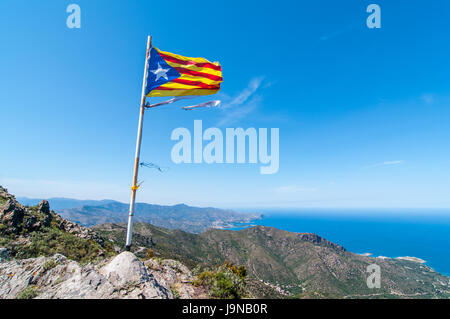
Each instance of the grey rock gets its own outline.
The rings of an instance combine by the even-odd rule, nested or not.
[[[48,201],[47,200],[43,200],[38,206],[38,211],[42,216],[43,214],[42,224],[43,226],[48,227],[49,227],[52,219],[52,215],[50,211],[50,206]]]
[[[197,296],[192,283],[194,277],[187,267],[181,263],[175,260],[167,259],[162,260],[156,259],[150,259],[144,262],[148,269],[149,273],[153,275],[158,282],[167,287],[171,287],[171,291],[176,291],[180,299],[191,299]]]
[[[36,207],[31,207],[23,206],[16,200],[14,196],[8,193],[6,189],[0,186],[0,198],[6,201],[0,208],[0,222],[6,226],[2,232],[17,234],[40,230],[43,227],[49,227],[52,221],[54,220],[61,230],[72,234],[78,237],[95,241],[102,247],[104,244],[104,240],[93,231],[70,221],[64,219],[50,210],[49,202],[45,200],[41,201]]]
[[[37,294],[36,299],[102,299],[125,298],[158,299],[173,298],[170,287],[166,287],[157,282],[153,275],[147,273],[145,265],[131,253],[121,253],[99,270],[92,264],[84,266],[68,259],[64,255],[57,254],[52,257],[44,257],[7,261],[0,263],[0,299],[15,299],[26,287],[33,287]]]
[[[50,214],[50,209],[49,202],[46,200],[44,200],[38,204],[38,211],[43,214],[47,215]]]
[[[132,253],[127,251],[123,252],[117,256],[109,263],[99,271],[113,284],[118,287],[122,286],[126,284],[138,284],[148,282],[150,279],[147,272],[146,268],[142,262]]]
[[[0,262],[9,260],[10,256],[10,253],[8,249],[4,247],[0,247]]]
[[[133,298],[154,299],[154,298],[163,299],[173,297],[170,291],[170,287],[164,287],[159,284],[152,275],[149,275],[145,266],[132,252],[122,252],[100,270],[100,273],[117,288],[124,288],[129,289],[133,287],[140,287],[140,291],[133,291],[128,295]]]
[[[331,242],[322,237],[318,236],[317,234],[311,233],[298,233],[297,236],[300,240],[310,242],[316,245],[328,247],[335,249],[336,251],[340,251],[343,252],[347,250],[343,247],[337,244]]]
[[[68,220],[64,219],[60,219],[59,227],[62,231],[70,233],[76,236],[84,239],[88,239],[92,240],[96,242],[102,246],[104,245],[104,240],[100,237],[93,231]]]
[[[23,207],[14,200],[14,198],[9,198],[7,202],[0,208],[0,220],[3,224],[7,226],[10,231],[14,233],[19,233],[19,224],[23,221],[24,215],[24,211]]]
[[[27,230],[32,231],[38,230],[41,226],[41,224],[39,220],[36,216],[30,216],[24,220],[24,226]]]

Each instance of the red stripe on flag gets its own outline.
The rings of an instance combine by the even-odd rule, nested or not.
[[[209,79],[217,81],[221,81],[224,79],[220,76],[212,75],[207,73],[195,71],[180,67],[173,67],[180,73],[188,74],[190,75],[208,78]]]
[[[212,63],[200,63],[193,61],[189,61],[178,59],[174,57],[168,55],[162,54],[164,53],[159,52],[160,56],[164,58],[167,61],[179,64],[188,65],[194,65],[199,67],[203,67],[213,69],[219,71],[221,71],[221,67],[220,65],[216,65]]]
[[[192,89],[172,88],[169,88],[160,86],[160,87],[155,88],[154,90],[177,90],[181,91],[198,90],[216,90],[220,89],[220,87],[210,88],[197,88],[193,87]]]
[[[179,78],[169,81],[172,82],[182,84],[190,85],[195,86],[202,88],[209,89],[219,89],[220,87],[220,85],[209,85],[204,83],[200,81],[193,81],[184,79],[180,79]]]

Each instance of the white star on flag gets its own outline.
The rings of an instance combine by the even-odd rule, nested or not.
[[[152,70],[150,71],[156,75],[156,80],[154,81],[158,81],[158,79],[162,77],[167,80],[168,80],[167,73],[170,70],[168,69],[163,69],[160,64],[161,63],[158,63],[158,68],[156,70]]]

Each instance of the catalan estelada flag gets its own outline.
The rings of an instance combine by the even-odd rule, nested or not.
[[[193,58],[162,51],[152,46],[150,53],[147,74],[145,96],[150,97],[179,96],[200,95],[208,95],[217,93],[220,89],[220,85],[223,80],[222,77],[221,65],[217,62],[211,62],[203,58]]]

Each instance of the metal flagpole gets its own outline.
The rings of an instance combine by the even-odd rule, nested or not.
[[[126,250],[129,251],[131,247],[132,232],[133,224],[133,219],[135,203],[136,192],[139,187],[137,184],[139,163],[140,152],[142,136],[143,122],[145,107],[146,98],[145,93],[146,84],[148,69],[148,63],[150,55],[151,43],[152,37],[148,35],[147,44],[146,57],[144,74],[141,98],[140,112],[138,129],[135,158],[133,178],[131,190],[132,190],[131,195],[129,211],[128,225],[127,229],[126,246]]]

